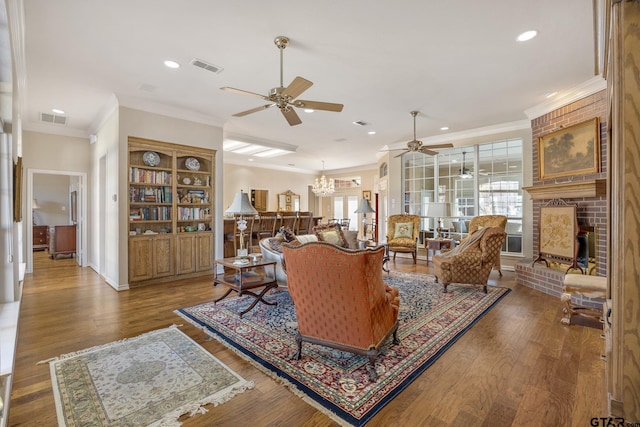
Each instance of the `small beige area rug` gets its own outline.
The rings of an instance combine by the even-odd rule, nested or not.
[[[49,363],[59,426],[180,426],[178,418],[184,414],[194,415],[208,411],[203,406],[209,404],[216,406],[254,386],[253,381],[246,381],[174,326],[150,332],[143,335],[61,356],[41,363]]]

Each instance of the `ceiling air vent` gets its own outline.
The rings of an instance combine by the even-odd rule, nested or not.
[[[359,120],[358,121],[354,121],[353,123],[354,125],[363,126],[367,126],[368,124],[369,123]]]
[[[67,124],[68,117],[64,116],[47,113],[41,113],[40,115],[40,119],[42,122],[65,125]]]
[[[195,66],[215,73],[219,73],[223,71],[223,68],[196,58],[194,58],[191,62],[191,64]]]

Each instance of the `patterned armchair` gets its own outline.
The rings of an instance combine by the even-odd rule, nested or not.
[[[479,230],[451,251],[442,253],[433,257],[436,278],[443,284],[443,291],[447,293],[447,286],[451,283],[457,283],[477,285],[482,285],[485,293],[487,293],[487,281],[492,268],[500,254],[501,247],[506,237],[506,232],[499,227],[487,227]]]
[[[506,231],[507,217],[502,215],[483,215],[474,217],[470,220],[468,228],[468,236],[464,239],[461,240],[461,243],[473,235],[477,231],[486,227],[499,227]],[[499,252],[496,262],[493,267],[498,271],[500,276],[502,276],[501,267],[500,253]]]
[[[397,252],[406,253],[412,253],[414,264],[416,264],[418,243],[418,237],[420,229],[420,217],[417,215],[409,215],[401,214],[399,215],[392,215],[388,217],[387,232],[387,242],[389,247],[389,251],[393,253],[394,261]]]
[[[392,334],[394,343],[398,343],[397,337],[399,297],[397,288],[386,285],[382,277],[382,261],[386,251],[382,245],[373,249],[355,250],[345,249],[326,242],[310,242],[295,247],[285,243],[282,247],[289,291],[295,306],[298,325],[296,360],[301,358],[303,342],[308,342],[366,356],[370,359],[367,366],[371,380],[376,381],[375,360],[384,344]]]

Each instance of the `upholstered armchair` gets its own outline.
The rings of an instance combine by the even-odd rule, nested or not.
[[[501,247],[506,237],[506,232],[499,227],[486,227],[477,231],[453,250],[432,256],[436,277],[443,285],[443,292],[447,293],[447,288],[450,283],[456,283],[476,285],[482,285],[485,293],[487,293],[487,281],[492,268],[500,254]]]
[[[420,229],[420,217],[417,215],[399,214],[401,215],[390,215],[387,220],[387,240],[389,251],[393,253],[394,261],[397,252],[406,253],[411,253],[415,264],[417,259],[418,237]]]
[[[386,285],[382,276],[382,261],[386,251],[382,245],[372,249],[354,250],[342,248],[330,243],[319,241],[293,246],[284,243],[282,247],[289,291],[294,303],[298,325],[298,333],[296,337],[297,349],[294,359],[302,358],[302,342],[308,342],[366,356],[370,360],[367,366],[371,380],[376,381],[375,360],[389,337],[393,335],[393,343],[397,343],[399,296],[397,288]]]
[[[477,231],[486,227],[499,227],[506,231],[507,217],[502,215],[480,215],[472,218],[469,223],[468,228],[468,236],[464,239],[461,240],[461,243],[473,235]],[[494,269],[498,270],[500,276],[502,276],[500,254],[498,254],[498,257],[493,267]]]

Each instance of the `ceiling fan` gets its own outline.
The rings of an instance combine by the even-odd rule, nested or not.
[[[269,101],[269,103],[249,110],[234,114],[233,117],[241,117],[276,106],[277,106],[291,127],[302,123],[297,113],[292,107],[339,112],[344,108],[342,104],[295,99],[314,84],[310,81],[298,76],[286,87],[283,86],[283,52],[290,42],[289,38],[284,36],[278,36],[273,41],[280,51],[280,87],[271,88],[267,96],[256,93],[229,87],[222,87],[220,89],[256,97]]]
[[[437,155],[437,152],[432,149],[441,148],[452,148],[453,144],[449,143],[426,146],[422,146],[423,142],[416,139],[416,116],[420,113],[417,111],[411,111],[410,113],[413,117],[413,125],[414,133],[413,140],[407,143],[407,148],[404,152],[397,155],[394,157],[399,157],[409,152],[419,152],[424,154],[433,155]]]
[[[468,168],[465,167],[465,158],[466,152],[463,151],[462,154],[463,159],[462,160],[462,166],[460,170],[460,178],[465,179],[469,179],[473,178],[473,176]]]

